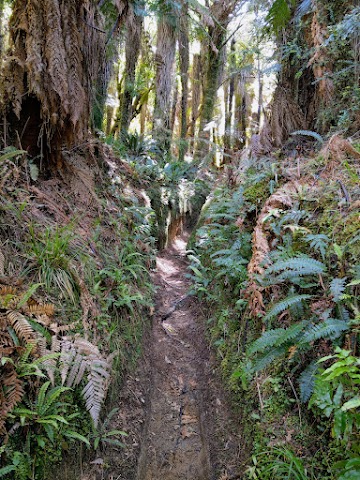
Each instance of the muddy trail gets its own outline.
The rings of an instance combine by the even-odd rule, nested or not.
[[[138,480],[233,480],[242,478],[244,454],[241,433],[241,420],[230,408],[206,335],[206,313],[196,297],[189,295],[190,280],[185,277],[187,272],[186,243],[184,239],[176,239],[170,249],[158,255],[156,270],[152,273],[153,281],[156,286],[156,304],[150,332],[145,338],[143,356],[136,375],[128,377],[118,400],[119,414],[112,428],[121,428],[129,433],[125,448],[108,454],[106,460],[108,468],[105,477],[103,469],[95,478]]]
[[[190,281],[185,277],[187,265],[185,254],[186,244],[184,240],[178,239],[169,250],[158,256],[156,273],[152,276],[157,289],[156,311],[153,323],[149,355],[151,367],[149,401],[137,471],[136,480],[214,480],[238,477],[241,452],[241,442],[239,437],[232,433],[234,425],[230,426],[230,411],[213,371],[210,352],[205,333],[204,316],[199,304],[193,296],[189,295]]]

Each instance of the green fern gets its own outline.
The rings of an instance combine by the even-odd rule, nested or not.
[[[326,269],[325,264],[306,255],[301,255],[285,260],[280,259],[266,269],[266,275],[276,275],[269,280],[278,283],[288,280],[293,280],[303,276],[323,274]]]
[[[295,2],[294,0],[286,1],[288,0],[275,0],[270,8],[265,21],[269,24],[270,30],[276,34],[285,28],[291,17],[291,9],[289,5],[290,3],[291,7]]]
[[[291,133],[292,136],[299,135],[308,136],[312,137],[321,143],[325,142],[321,135],[315,132],[307,130],[299,130]]]
[[[281,347],[273,348],[258,358],[253,362],[253,371],[256,372],[263,370],[265,368],[275,360],[284,356],[286,353],[288,349],[285,345]]]
[[[343,333],[349,329],[349,325],[346,321],[335,319],[330,318],[325,321],[311,327],[306,331],[301,340],[300,345],[308,344],[322,338],[326,338],[335,339],[340,337]]]
[[[330,292],[333,297],[334,302],[339,302],[345,290],[347,278],[334,278],[330,283]]]
[[[312,298],[312,295],[306,294],[300,294],[296,295],[292,295],[280,301],[273,306],[267,313],[262,320],[265,322],[275,317],[284,311],[293,306],[297,305],[306,300]]]
[[[316,373],[318,372],[319,368],[317,361],[314,361],[302,372],[299,378],[300,398],[303,403],[307,402],[310,398],[313,392],[316,378]]]
[[[323,260],[324,260],[326,255],[326,251],[329,245],[331,240],[330,239],[327,235],[323,234],[309,234],[303,239],[308,243],[309,243],[311,248],[320,253]]]
[[[262,334],[262,336],[254,342],[251,345],[248,351],[249,356],[273,347],[279,347],[289,343],[298,337],[308,324],[308,321],[303,321],[293,325],[287,329],[282,328],[270,330]]]

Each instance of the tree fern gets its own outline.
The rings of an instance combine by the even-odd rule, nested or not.
[[[276,303],[267,313],[263,318],[264,322],[271,319],[275,317],[292,306],[300,303],[313,297],[312,295],[304,294],[296,294],[298,295],[293,295],[286,298]]]

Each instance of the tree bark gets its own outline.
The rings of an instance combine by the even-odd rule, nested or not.
[[[13,143],[26,150],[33,156],[41,155],[44,160],[43,164],[48,165],[58,162],[63,148],[69,149],[84,142],[88,138],[90,112],[93,101],[93,82],[101,73],[105,43],[105,37],[102,28],[102,18],[93,2],[89,0],[70,0],[61,3],[56,0],[15,0],[10,25],[10,50],[3,69],[4,83],[4,100],[2,111],[6,118],[9,129],[8,136]]]
[[[187,2],[183,2],[180,23],[179,46],[180,68],[182,93],[181,91],[181,110],[180,133],[179,158],[180,162],[184,161],[188,146],[187,145],[187,129],[188,125],[187,118],[188,96],[189,64],[190,60],[189,41],[188,7]]]
[[[171,133],[170,124],[171,96],[174,64],[176,47],[176,17],[172,10],[170,13],[161,15],[158,20],[157,35],[157,46],[155,59],[156,63],[155,96],[153,131],[153,136],[159,147],[165,154],[169,152],[170,146]]]
[[[130,6],[127,24],[125,56],[125,68],[123,80],[123,91],[120,98],[120,102],[119,115],[117,121],[118,126],[121,135],[126,135],[132,118],[133,112],[132,106],[134,94],[136,66],[140,55],[141,38],[143,27],[143,16],[137,15],[132,6]]]
[[[207,53],[207,64],[205,76],[205,83],[200,118],[200,132],[195,157],[198,160],[205,157],[209,153],[210,141],[210,134],[209,129],[204,130],[213,118],[217,94],[219,86],[222,67],[222,62],[228,25],[230,20],[230,15],[234,10],[239,2],[236,0],[229,0],[223,1],[217,0],[213,2],[210,8],[211,15],[214,20],[214,22],[208,26],[208,33],[209,39]]]

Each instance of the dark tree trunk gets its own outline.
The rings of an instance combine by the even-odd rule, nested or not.
[[[125,66],[125,70],[123,80],[123,91],[120,98],[120,102],[119,117],[117,121],[121,135],[127,134],[128,130],[133,114],[132,104],[133,106],[136,67],[140,54],[141,38],[143,27],[143,16],[137,15],[132,7],[130,7],[127,24],[125,57],[126,55]]]

